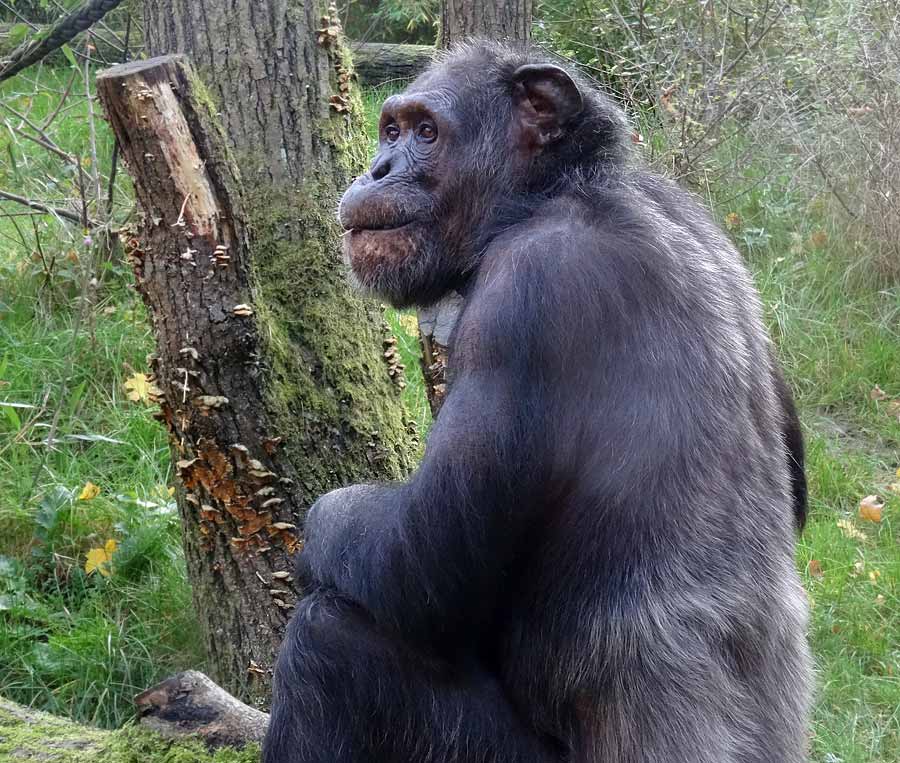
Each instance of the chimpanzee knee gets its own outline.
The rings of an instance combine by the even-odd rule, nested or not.
[[[296,612],[289,625],[282,646],[275,675],[271,721],[263,752],[263,763],[311,763],[315,761],[341,763],[361,760],[348,745],[334,742],[349,738],[351,722],[348,711],[356,706],[349,693],[359,693],[364,676],[354,676],[356,662],[365,648],[364,643],[348,644],[347,639],[354,631],[354,620],[359,619],[361,626],[365,615],[351,604],[330,591],[316,590],[298,602]]]

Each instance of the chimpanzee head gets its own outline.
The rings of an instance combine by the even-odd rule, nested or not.
[[[378,151],[369,172],[358,178],[344,194],[338,216],[345,231],[344,250],[359,285],[397,306],[428,305],[462,283],[475,268],[480,254],[496,233],[527,217],[538,203],[626,160],[628,133],[622,111],[571,71],[522,51],[496,44],[483,42],[458,46],[418,78],[403,93],[386,99],[380,117]]]

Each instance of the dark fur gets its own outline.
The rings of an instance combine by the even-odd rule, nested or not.
[[[460,125],[446,134],[454,150],[442,154],[382,145],[373,176],[356,181],[342,207],[351,264],[366,287],[401,304],[434,301],[452,285],[467,297],[452,343],[450,392],[432,430],[422,464],[406,483],[349,487],[323,496],[309,513],[300,569],[314,591],[299,603],[278,663],[265,763],[491,763],[539,761],[615,763],[800,763],[805,757],[810,668],[805,639],[806,602],[793,561],[794,524],[805,512],[802,442],[790,394],[771,355],[756,292],[737,252],[690,195],[630,162],[626,124],[619,110],[580,80],[585,109],[545,148],[533,149],[535,133],[521,129],[516,69],[535,58],[489,43],[458,49],[420,78],[404,98],[433,93]],[[408,223],[402,231],[366,231]]]

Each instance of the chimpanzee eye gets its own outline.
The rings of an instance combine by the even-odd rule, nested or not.
[[[417,134],[420,139],[430,142],[436,138],[437,134],[435,126],[428,122],[422,122],[418,128]]]
[[[386,138],[389,142],[393,142],[397,140],[400,136],[400,131],[399,127],[395,124],[388,124],[384,129],[384,133]]]

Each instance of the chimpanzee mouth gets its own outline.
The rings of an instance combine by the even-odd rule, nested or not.
[[[352,235],[367,232],[384,232],[399,231],[415,224],[416,220],[412,220],[401,223],[393,223],[381,225],[354,226],[345,230],[344,235],[350,234]]]

